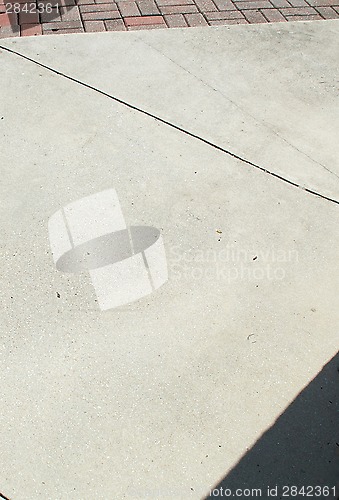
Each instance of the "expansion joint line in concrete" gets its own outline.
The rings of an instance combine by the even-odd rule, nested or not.
[[[10,499],[1,493],[0,494],[0,500],[10,500]]]
[[[37,61],[16,51],[1,45],[0,48],[1,49],[15,55],[33,63],[53,73],[100,94],[133,110],[139,112],[156,120],[188,136],[198,140],[203,143],[232,157],[263,172],[276,178],[286,183],[302,190],[308,193],[333,203],[339,205],[339,201],[326,196],[318,192],[296,183],[282,176],[248,160],[216,144],[160,117],[116,97],[88,84],[61,72],[51,67]]]

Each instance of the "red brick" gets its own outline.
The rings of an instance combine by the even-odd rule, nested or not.
[[[102,32],[107,30],[103,21],[85,21],[84,24],[84,28],[86,32]]]
[[[160,12],[156,4],[153,0],[140,0],[136,2],[142,15],[147,16],[147,15],[151,15],[160,14]]]
[[[6,13],[6,6],[4,4],[0,4],[0,14],[5,13]]]
[[[256,10],[246,10],[246,12],[244,12],[244,14],[249,23],[267,23],[267,21],[265,17],[264,17],[262,13]]]
[[[103,20],[116,19],[121,18],[120,14],[118,11],[114,10],[114,11],[94,12],[87,13],[83,13],[82,16],[83,21],[99,20]]]
[[[41,25],[23,24],[21,26],[21,36],[31,36],[42,35],[42,30]]]
[[[266,18],[269,22],[282,22],[286,21],[286,20],[282,14],[276,9],[264,9],[261,11]]]
[[[226,11],[214,12],[206,13],[206,17],[208,21],[217,20],[239,19],[244,18],[243,14],[237,10],[232,10],[234,11]]]
[[[101,4],[81,5],[79,9],[82,14],[84,13],[95,12],[116,11],[118,10],[117,6],[111,3],[107,3],[109,4]]]
[[[257,1],[247,1],[237,2],[239,1],[234,2],[237,7],[238,8],[242,10],[254,10],[264,8],[271,8],[271,5],[269,1],[265,0],[261,0]]]
[[[0,27],[15,25],[17,25],[18,24],[17,19],[17,14],[11,13],[8,14],[4,13],[5,14],[0,14]]]
[[[117,19],[113,20],[109,20],[105,21],[105,25],[107,30],[110,31],[122,31],[126,30],[126,27],[122,19]]]
[[[314,8],[310,7],[302,8],[303,7],[299,8],[285,8],[280,10],[282,14],[286,17],[287,16],[305,16],[314,14],[318,14]]]
[[[160,10],[162,14],[170,14],[183,13],[181,14],[189,13],[198,12],[197,6],[193,5],[174,5],[172,6],[162,6],[161,5]]]
[[[339,16],[339,15],[333,8],[329,7],[318,7],[317,10],[321,15],[325,19],[337,19]]]
[[[187,23],[183,15],[181,14],[172,14],[174,15],[170,15],[164,16],[167,24],[170,28],[187,27]]]
[[[212,26],[224,25],[243,24],[248,24],[247,20],[245,18],[243,19],[237,19],[219,20],[213,20],[209,21],[209,24]]]
[[[148,25],[165,24],[165,22],[162,16],[143,16],[139,17],[128,17],[124,18],[125,23],[127,27],[133,26]]]
[[[127,1],[118,1],[118,6],[122,16],[125,17],[139,16],[141,15],[136,3],[135,2]]]
[[[159,6],[167,6],[184,5],[194,5],[194,4],[193,0],[157,0],[158,7]]]
[[[19,15],[19,23],[20,25],[25,24],[35,24],[39,23],[39,16],[38,12],[31,12],[33,13],[27,12],[20,12]]]
[[[185,19],[186,17],[187,22],[190,27],[205,26],[207,25],[207,23],[205,19],[201,13],[194,13],[192,14],[186,14]]]
[[[199,10],[202,12],[216,11],[217,9],[216,5],[215,4],[212,0],[195,0],[195,4],[197,5]]]

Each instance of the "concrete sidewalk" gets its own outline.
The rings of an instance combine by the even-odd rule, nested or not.
[[[339,193],[337,87],[339,22],[315,22],[82,35],[3,40],[0,45],[1,215],[1,361],[2,413],[1,418],[0,491],[13,500],[54,499],[201,498],[230,471],[338,351],[338,209]],[[48,219],[67,204],[114,187],[128,224],[160,228],[165,246],[170,279],[154,293],[123,307],[100,311],[88,273],[62,274],[54,265],[49,244]],[[306,442],[295,442],[298,463],[289,455],[270,485],[282,487],[281,479],[292,467],[300,482],[313,479],[313,485],[334,486],[338,464],[334,417],[338,402],[333,400],[324,411],[321,439],[315,428],[310,431],[312,454]],[[256,488],[260,473],[253,472],[252,488]],[[317,413],[316,399],[308,414]],[[319,383],[315,395],[322,396]],[[294,429],[285,428],[287,438]]]

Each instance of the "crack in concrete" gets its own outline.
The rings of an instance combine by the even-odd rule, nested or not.
[[[298,152],[303,155],[316,164],[320,166],[329,173],[333,175],[339,179],[339,175],[332,171],[322,163],[316,160],[309,155],[305,152],[301,150],[291,142],[287,139],[274,130],[273,125],[269,124],[263,120],[251,114],[247,109],[243,107],[226,95],[219,89],[216,88],[212,85],[195,74],[167,55],[162,52],[157,48],[146,42],[143,39],[139,38],[140,42],[157,52],[164,57],[170,61],[175,65],[183,70],[198,81],[221,96],[227,101],[229,102],[246,115],[252,118],[256,123],[260,124],[272,133],[281,140],[290,146]]]
[[[33,59],[5,46],[0,45],[0,49],[17,56],[45,69],[50,72],[69,80],[79,85],[96,92],[128,108],[141,113],[182,133],[190,137],[194,138],[207,145],[230,156],[267,174],[280,180],[285,183],[298,188],[308,193],[335,204],[339,205],[339,201],[324,195],[318,192],[296,183],[278,174],[248,160],[202,137],[149,112],[117,97],[110,94],[84,82]]]

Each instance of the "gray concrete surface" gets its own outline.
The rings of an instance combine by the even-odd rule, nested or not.
[[[155,120],[22,58],[0,49],[1,211],[1,397],[0,491],[14,500],[45,499],[201,498],[230,470],[338,350],[338,205],[285,183]],[[0,44],[179,125],[297,183],[339,200],[336,88],[339,22],[323,22],[63,36],[7,40]],[[164,239],[169,267],[169,281],[153,294],[121,308],[99,312],[88,274],[68,275],[57,272],[50,254],[47,226],[48,218],[68,202],[114,186],[129,224],[160,227]],[[334,454],[332,444],[325,453]]]

